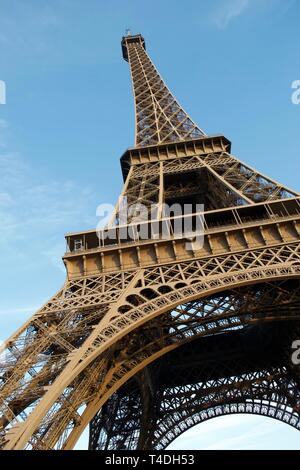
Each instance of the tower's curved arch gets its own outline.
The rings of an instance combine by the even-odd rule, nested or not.
[[[174,428],[176,427],[170,428],[169,432],[164,436],[163,447],[157,447],[157,449],[164,449],[172,443],[176,439],[187,431],[200,424],[210,420],[218,418],[222,416],[235,415],[255,415],[270,418],[286,424],[299,431],[300,429],[300,415],[287,407],[286,409],[281,411],[276,405],[269,405],[259,402],[253,402],[241,403],[237,402],[228,404],[218,405],[209,409],[210,413],[196,413],[188,417],[180,422],[180,427]]]
[[[112,389],[108,388],[101,400],[95,402],[90,408],[86,410],[86,420],[83,420],[82,430],[85,427],[99,409],[111,395],[114,392],[134,375],[138,373],[145,367],[165,354],[184,343],[192,339],[210,334],[214,334],[218,331],[221,332],[227,329],[238,328],[243,325],[252,324],[260,324],[271,321],[282,321],[287,320],[287,299],[282,299],[284,304],[285,312],[283,316],[278,316],[278,309],[280,312],[280,307],[279,300],[276,304],[277,315],[274,315],[275,307],[268,306],[269,310],[265,317],[260,315],[260,318],[249,318],[241,323],[235,322],[231,324],[227,322],[222,324],[222,318],[220,318],[220,326],[214,317],[206,320],[208,329],[205,332],[201,327],[201,322],[197,325],[196,315],[192,324],[193,313],[188,317],[188,310],[182,310],[182,317],[186,317],[186,322],[189,326],[184,333],[183,324],[181,324],[180,335],[175,333],[166,335],[169,341],[164,344],[164,348],[158,343],[156,349],[152,346],[147,352],[146,345],[144,351],[141,351],[141,363],[138,362],[138,356],[135,352],[133,359],[132,368],[128,368],[123,376],[116,372],[117,380],[112,382]],[[159,318],[161,322],[156,324],[158,328],[166,327],[167,323],[163,315]],[[190,307],[191,312],[195,309],[195,305],[191,302]],[[291,321],[299,317],[299,313],[290,318]],[[236,311],[230,316],[234,317],[240,315]],[[282,283],[280,289],[284,289],[284,283]],[[296,306],[298,313],[299,311],[299,306]],[[236,291],[235,293],[236,299],[238,298]],[[289,356],[289,350],[285,353]],[[172,325],[175,326],[174,320]],[[225,313],[225,321],[226,319],[226,311]],[[155,320],[151,322],[155,324]],[[99,396],[102,394],[99,391]],[[222,301],[224,304],[224,297]],[[249,311],[246,313],[249,315]],[[67,446],[70,445],[70,441]]]
[[[291,268],[277,266],[273,268],[269,267],[262,267],[257,270],[252,269],[252,271],[243,273],[225,274],[217,279],[202,281],[193,283],[189,286],[180,287],[176,292],[172,291],[168,294],[160,294],[159,290],[156,291],[158,295],[153,299],[145,299],[144,304],[138,306],[139,311],[143,308],[145,313],[142,319],[138,318],[136,322],[131,323],[127,329],[123,323],[122,334],[114,338],[107,341],[107,345],[94,349],[93,353],[85,360],[83,360],[84,354],[80,355],[79,367],[71,369],[72,362],[68,364],[59,381],[59,387],[52,390],[52,394],[47,392],[30,416],[31,428],[28,422],[21,440],[18,440],[18,444],[23,446],[30,435],[39,424],[38,423],[46,417],[46,405],[50,411],[52,405],[63,390],[91,364],[92,368],[96,358],[100,357],[100,368],[98,372],[104,377],[101,371],[101,354],[120,339],[124,338],[132,331],[151,320],[161,316],[166,312],[175,309],[179,304],[190,302],[196,299],[200,300],[199,290],[202,291],[202,297],[206,297],[223,291],[237,287],[256,285],[263,285],[278,280],[297,278],[297,274],[291,275]],[[291,320],[298,318],[298,312],[293,311],[289,312]],[[286,319],[286,312],[281,316],[278,308],[276,313],[277,319]],[[247,323],[249,319],[248,320],[241,317],[236,317],[235,327],[239,320],[243,323]],[[131,314],[137,311],[137,307],[132,306],[131,310],[126,312],[125,315]],[[231,326],[224,317],[222,328]],[[258,321],[261,322],[270,320],[261,318],[257,319],[253,318],[252,322]],[[109,388],[105,393],[108,399],[110,393]],[[207,289],[209,281],[211,284],[211,290]],[[292,270],[297,271],[297,266],[292,266]],[[166,302],[167,295],[171,301]],[[156,311],[151,307],[156,305]],[[157,305],[162,305],[158,310]],[[140,291],[145,290],[140,287]],[[142,369],[141,364],[138,369]],[[46,400],[48,404],[45,405]]]

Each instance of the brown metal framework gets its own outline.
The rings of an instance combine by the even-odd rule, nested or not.
[[[135,99],[136,121],[136,145],[122,156],[121,164],[125,182],[122,194],[136,209],[131,213],[133,238],[121,237],[121,225],[116,225],[114,238],[106,236],[112,224],[99,235],[92,231],[66,235],[68,250],[64,257],[68,277],[61,290],[40,309],[5,342],[6,358],[0,365],[0,446],[5,449],[72,449],[86,426],[91,422],[90,449],[162,449],[188,428],[207,419],[227,413],[257,413],[281,420],[299,429],[299,369],[291,363],[291,345],[299,332],[300,272],[300,195],[243,163],[230,153],[231,143],[223,136],[207,136],[184,112],[161,79],[145,51],[144,39],[138,35],[124,37],[122,41],[123,56],[130,64]],[[204,245],[187,244],[186,237],[176,235],[173,219],[165,214],[165,204],[204,204]],[[156,234],[144,216],[139,215],[137,206],[142,203],[150,211],[156,210]],[[141,225],[148,227],[151,236],[147,239],[140,238]],[[168,226],[170,236],[166,239],[159,236],[162,225]],[[113,220],[119,222],[120,208],[117,204]],[[194,221],[200,215],[192,212],[191,216]]]
[[[145,51],[145,41],[140,35],[138,36],[128,36],[123,38],[122,42],[123,56],[130,64],[135,102],[136,132],[135,144],[138,146],[190,139],[205,135],[203,131],[197,127],[191,119],[178,103],[166,86],[149,57]]]

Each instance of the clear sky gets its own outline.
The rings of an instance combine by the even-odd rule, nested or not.
[[[121,57],[120,39],[127,29],[145,36],[147,49],[169,87],[193,119],[208,133],[224,133],[233,143],[232,152],[241,159],[290,187],[299,190],[299,142],[300,106],[292,103],[292,82],[300,79],[300,0],[187,0],[183,2],[156,0],[145,2],[134,0],[0,0],[0,80],[5,81],[7,89],[6,104],[0,106],[0,252],[1,256],[0,311],[0,340],[5,338],[44,302],[58,290],[64,282],[65,272],[60,258],[64,251],[64,236],[66,232],[93,228],[97,225],[96,206],[104,202],[114,204],[122,186],[119,157],[134,141],[134,116],[128,65]],[[288,426],[266,418],[234,416],[216,419],[193,429],[174,442],[173,448],[300,448],[300,434]],[[79,447],[86,447],[86,435],[80,441]]]

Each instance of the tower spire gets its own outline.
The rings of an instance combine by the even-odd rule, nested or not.
[[[135,145],[138,147],[169,142],[188,140],[206,135],[192,120],[179,104],[167,87],[146,52],[144,38],[139,34],[137,35],[127,35],[122,38],[122,49],[124,59],[130,63],[131,74],[135,104]]]

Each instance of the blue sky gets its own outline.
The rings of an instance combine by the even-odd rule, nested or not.
[[[154,0],[150,2],[111,0],[0,0],[0,79],[5,81],[7,89],[7,103],[0,106],[0,215],[1,228],[0,340],[5,338],[44,302],[57,291],[64,282],[65,272],[60,258],[64,251],[64,236],[66,232],[93,228],[97,225],[96,208],[102,201],[114,204],[122,186],[119,157],[134,141],[134,116],[128,65],[121,57],[120,39],[126,28],[144,35],[149,53],[170,88],[194,120],[208,133],[224,133],[233,143],[232,152],[241,159],[288,186],[299,190],[299,139],[300,105],[291,104],[292,82],[300,78],[299,38],[300,2],[295,0],[189,0],[180,3],[169,0]],[[173,447],[266,448],[300,448],[300,434],[287,426],[265,418],[236,416],[216,419],[193,429],[174,442]],[[80,441],[79,447],[86,447],[86,434]]]

